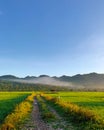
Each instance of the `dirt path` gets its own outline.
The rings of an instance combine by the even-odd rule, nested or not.
[[[22,130],[53,130],[55,129],[51,128],[51,126],[45,123],[41,118],[40,112],[39,111],[38,102],[36,98],[34,100],[33,106],[33,110],[30,117],[27,121],[27,124],[23,125],[25,126],[20,129]]]
[[[33,113],[34,111],[33,117],[34,115],[33,119],[34,117],[34,123],[36,126],[37,127],[33,130],[53,130],[50,125],[49,127],[41,118],[38,105],[37,99],[35,99],[34,104],[34,109]]]
[[[27,121],[27,124],[23,125],[25,126],[20,129],[23,130],[75,130],[72,125],[68,122],[67,124],[67,122],[63,120],[63,118],[58,115],[60,114],[57,114],[57,113],[52,107],[48,106],[48,107],[53,114],[54,112],[55,117],[56,115],[56,120],[50,123],[45,123],[41,118],[40,112],[39,111],[38,102],[36,98],[34,99],[33,110],[30,117]]]

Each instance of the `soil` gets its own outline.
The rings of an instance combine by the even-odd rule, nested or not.
[[[35,98],[33,106],[33,110],[29,119],[26,120],[27,124],[26,124],[20,129],[23,130],[75,130],[75,129],[69,122],[67,123],[68,122],[64,121],[62,117],[61,118],[59,114],[58,116],[58,114],[54,109],[49,106],[47,107],[49,108],[51,112],[53,112],[56,117],[56,120],[50,123],[47,123],[42,120],[40,110],[39,112],[38,102],[36,98]]]
[[[33,110],[30,117],[29,116],[29,120],[28,118],[26,122],[28,123],[24,125],[21,129],[22,130],[53,130],[55,129],[51,128],[52,127],[47,124],[42,120],[38,105],[38,102],[36,98],[34,100],[33,106]]]

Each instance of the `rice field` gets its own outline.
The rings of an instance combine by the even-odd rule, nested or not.
[[[7,115],[11,113],[13,111],[17,104],[18,104],[24,100],[30,93],[26,92],[0,92],[0,123],[1,125]]]
[[[34,92],[36,93],[28,92],[0,92],[0,126],[2,129],[0,130],[4,130],[4,128],[8,129],[9,128],[12,130],[12,128],[17,128],[21,130],[22,130],[22,128],[20,124],[20,121],[23,121],[31,111],[33,107],[34,103],[33,104],[34,98],[34,97],[37,98],[37,103],[38,101],[40,112],[39,110],[41,117],[42,115],[42,120],[46,120],[51,121],[56,120],[57,123],[57,121],[56,114],[55,116],[52,110],[55,110],[60,116],[64,120],[68,121],[72,123],[72,126],[74,126],[76,130],[82,130],[80,129],[89,130],[96,130],[94,129],[103,130],[104,128],[104,92],[52,92],[54,93],[46,92],[48,93],[42,92]],[[34,115],[35,117],[36,113],[34,113]]]
[[[79,106],[83,106],[81,107],[87,108],[93,111],[97,114],[104,120],[104,92],[60,92],[56,94],[48,94],[54,97],[60,97],[60,100],[66,102],[70,102],[78,105]]]

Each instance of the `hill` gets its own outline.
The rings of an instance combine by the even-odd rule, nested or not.
[[[62,76],[58,79],[61,81],[71,82],[75,84],[83,86],[85,89],[98,89],[96,90],[104,89],[104,74],[91,73],[89,74],[85,74],[81,75],[79,74],[71,77],[69,76]]]
[[[55,77],[57,76],[51,77],[47,75],[40,75],[39,77],[33,76],[27,76],[24,78],[20,78],[12,75],[8,75],[0,76],[0,80],[4,80],[9,81],[21,83],[36,84],[50,85],[55,86],[60,86],[65,87],[76,90],[95,90],[99,91],[104,90],[104,74],[90,73],[88,74],[82,74],[84,75],[79,74],[72,76],[68,76],[64,75],[60,77]]]

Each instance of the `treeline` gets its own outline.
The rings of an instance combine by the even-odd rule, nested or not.
[[[55,91],[62,91],[69,90],[67,88],[55,86],[48,85],[36,84],[21,83],[14,82],[8,81],[6,81],[0,80],[0,91],[50,91],[48,90]]]

